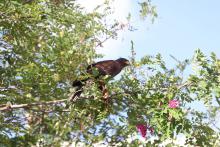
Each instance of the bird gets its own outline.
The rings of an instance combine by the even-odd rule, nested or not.
[[[130,61],[124,58],[120,58],[116,60],[107,60],[101,61],[88,65],[87,68],[86,72],[94,77],[94,79],[98,80],[99,80],[99,83],[99,88],[102,92],[103,94],[103,98],[106,99],[108,98],[108,94],[105,84],[101,79],[100,81],[99,79],[104,76],[108,75],[111,79],[112,78],[119,74],[123,68],[130,65]],[[91,79],[91,77],[89,77],[81,80],[77,80],[73,81],[72,85],[73,87],[77,87],[76,92],[70,97],[70,101],[73,101],[76,97],[80,97],[81,93],[83,92],[82,87],[83,89],[84,84],[87,81]]]

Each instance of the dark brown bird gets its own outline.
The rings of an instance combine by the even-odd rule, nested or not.
[[[122,69],[130,64],[128,60],[124,58],[120,58],[116,60],[108,60],[102,61],[92,64],[87,67],[87,73],[93,75],[96,80],[102,76],[108,75],[112,78],[114,77],[121,72]],[[91,78],[87,78],[82,80],[77,80],[73,82],[72,86],[75,87],[77,87],[77,90],[71,98],[71,101],[76,98],[74,97],[79,97],[82,92],[82,88],[85,82]],[[102,91],[103,93],[103,97],[106,99],[108,96],[107,90],[105,87],[105,86],[104,82],[99,81],[99,87]],[[98,73],[94,75],[93,72],[95,69]]]

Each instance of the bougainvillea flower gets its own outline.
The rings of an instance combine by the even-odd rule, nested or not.
[[[175,108],[179,107],[179,101],[177,100],[170,100],[169,103],[169,108]]]
[[[147,126],[143,124],[139,124],[137,125],[136,126],[136,127],[140,133],[141,135],[141,136],[145,138],[145,137],[147,133]]]

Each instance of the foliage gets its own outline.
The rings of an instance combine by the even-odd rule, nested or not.
[[[88,13],[73,1],[69,0],[42,0],[24,1],[6,0],[0,2],[0,28],[3,34],[0,44],[0,71],[1,75],[0,86],[0,146],[32,146],[36,145],[43,146],[59,146],[64,143],[82,143],[89,145],[104,143],[109,145],[124,146],[131,142],[135,147],[141,144],[151,145],[149,139],[154,137],[153,145],[157,146],[167,140],[175,140],[179,134],[184,134],[186,138],[186,144],[198,146],[219,146],[219,126],[215,126],[216,116],[219,112],[220,102],[220,61],[213,52],[209,59],[198,49],[192,59],[178,62],[176,67],[168,69],[160,54],[154,56],[144,56],[137,62],[132,41],[132,47],[131,66],[124,71],[120,79],[106,82],[111,97],[109,103],[103,102],[102,95],[95,81],[85,86],[82,97],[72,103],[68,102],[68,98],[74,90],[71,86],[71,81],[85,75],[84,73],[86,66],[101,55],[96,54],[95,48],[102,43],[101,37],[105,41],[117,35],[117,31],[121,27],[117,22],[111,25],[102,22],[109,13],[108,2],[104,6],[106,11],[103,15],[95,11]],[[147,140],[142,142],[136,137],[138,132],[136,128],[137,124],[145,124],[150,127],[146,135]],[[196,110],[189,104],[197,101],[204,103],[207,110],[202,112]],[[191,64],[194,72],[187,77],[183,77],[185,69]],[[146,4],[142,3],[143,15],[154,12],[145,10],[144,5],[154,10],[146,0]],[[170,142],[171,147],[176,142]]]
[[[141,8],[140,11],[140,15],[142,19],[147,19],[145,18],[149,16],[149,14],[150,14],[152,22],[154,22],[155,19],[158,15],[156,11],[156,6],[155,6],[151,4],[151,0],[145,0],[139,3],[139,4]]]

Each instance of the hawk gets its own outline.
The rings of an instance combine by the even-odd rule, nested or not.
[[[116,76],[116,75],[120,73],[122,69],[130,64],[129,60],[128,60],[124,58],[120,58],[116,60],[106,60],[102,61],[92,64],[87,67],[87,73],[94,76],[95,79],[98,79],[103,76],[109,75],[111,79],[112,78]],[[82,88],[85,82],[91,78],[85,78],[87,79],[79,80],[75,80],[72,85],[73,87],[77,87],[77,91],[71,96],[70,101],[72,101],[76,98],[74,97],[79,97],[82,92]],[[106,99],[108,98],[108,93],[106,87],[105,89],[105,84],[100,79],[99,84],[99,88],[102,92],[103,94],[103,98]],[[95,69],[98,73],[94,75],[94,73]]]

